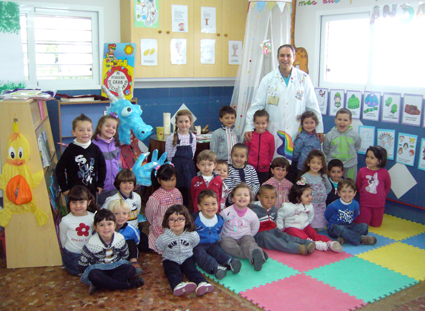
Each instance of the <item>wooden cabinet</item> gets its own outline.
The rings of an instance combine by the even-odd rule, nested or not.
[[[37,267],[42,266],[62,265],[62,260],[49,197],[49,188],[51,181],[51,177],[56,166],[57,160],[46,103],[42,101],[30,100],[21,101],[1,101],[0,130],[1,163],[2,167],[7,163],[8,145],[8,140],[13,131],[14,118],[18,120],[18,132],[25,136],[28,141],[30,150],[29,159],[25,164],[33,174],[43,170],[44,175],[41,181],[32,191],[32,198],[35,206],[48,215],[47,223],[42,226],[38,225],[33,213],[22,213],[13,215],[6,229],[7,268]],[[42,161],[37,141],[41,135],[45,137],[51,164],[43,169]]]
[[[121,20],[121,42],[129,42],[136,43],[137,49],[135,67],[135,78],[162,78],[185,77],[236,77],[239,65],[228,65],[228,40],[240,41],[244,40],[245,27],[248,4],[248,0],[159,0],[159,28],[140,28],[134,26],[134,1],[121,0],[120,14]],[[141,66],[140,39],[156,39],[158,44],[158,66]],[[182,33],[172,32],[172,24],[171,11],[172,5],[188,5],[188,33]],[[171,65],[170,43],[172,38],[187,39],[187,65]],[[216,33],[201,33],[201,7],[216,7]],[[201,39],[215,39],[215,64],[201,64],[200,58],[201,54]]]

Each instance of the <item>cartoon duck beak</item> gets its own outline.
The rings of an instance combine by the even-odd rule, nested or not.
[[[8,158],[7,163],[14,166],[20,166],[25,164],[25,160],[23,159],[17,159],[13,160],[9,159]]]

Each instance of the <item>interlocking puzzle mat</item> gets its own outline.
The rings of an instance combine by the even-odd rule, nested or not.
[[[242,260],[242,268],[240,273],[235,275],[229,271],[224,279],[219,281],[210,275],[206,274],[220,284],[262,308],[269,311],[290,310],[325,310],[330,311],[353,310],[374,302],[414,285],[425,279],[425,226],[420,224],[398,218],[393,216],[385,215],[382,228],[370,228],[370,234],[376,237],[378,241],[376,245],[363,245],[355,246],[344,244],[342,253],[316,251],[312,254],[307,256],[290,254],[268,250],[269,259],[265,262],[261,271],[254,271],[253,267],[248,260]]]

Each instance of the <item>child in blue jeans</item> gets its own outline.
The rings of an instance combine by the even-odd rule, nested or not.
[[[239,273],[241,267],[241,263],[238,259],[234,258],[223,250],[220,245],[220,234],[223,228],[224,220],[217,212],[219,207],[217,194],[211,189],[206,189],[201,191],[198,197],[198,205],[199,211],[194,214],[194,223],[196,227],[196,230],[200,237],[200,242],[194,249],[194,255],[195,261],[202,270],[214,274],[217,279],[220,280],[224,278],[227,272],[227,266],[234,274]]]
[[[329,236],[333,238],[338,238],[338,242],[342,245],[346,242],[356,246],[360,244],[372,245],[376,244],[377,240],[374,236],[366,236],[368,233],[368,225],[364,223],[357,224],[352,221],[359,215],[359,205],[357,201],[353,200],[356,193],[356,187],[355,182],[351,179],[347,178],[340,181],[337,188],[340,199],[333,202],[328,206],[325,212],[325,217],[328,221],[327,231]]]

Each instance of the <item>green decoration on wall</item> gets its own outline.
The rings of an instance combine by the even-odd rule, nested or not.
[[[395,104],[391,106],[391,113],[393,113],[393,114],[397,112],[397,105]]]
[[[385,102],[386,106],[389,107],[392,102],[392,97],[389,97]]]
[[[20,30],[20,15],[19,4],[12,2],[8,2],[0,1],[0,32],[7,33],[14,33],[18,34]]]
[[[353,94],[352,94],[348,101],[348,108],[351,109],[358,109],[360,106],[360,102],[359,98],[358,98]]]
[[[0,79],[0,93],[4,90],[24,89],[26,88],[26,83],[24,82],[20,82],[2,81]]]

